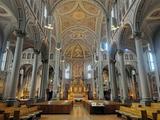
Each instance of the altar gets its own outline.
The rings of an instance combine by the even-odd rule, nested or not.
[[[83,80],[77,78],[75,79],[71,82],[71,85],[68,92],[68,100],[78,101],[87,100],[88,98],[88,90],[87,90],[85,85],[83,81]]]

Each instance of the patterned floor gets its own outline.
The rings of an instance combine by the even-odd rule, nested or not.
[[[88,114],[88,112],[84,109],[82,105],[78,104],[74,105],[72,113],[69,115],[42,115],[41,120],[121,120],[115,116],[117,115],[92,115]]]

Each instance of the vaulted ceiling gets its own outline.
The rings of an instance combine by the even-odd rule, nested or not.
[[[60,40],[62,43],[62,51],[64,55],[68,54],[67,51],[72,51],[71,55],[76,51],[82,51],[79,53],[83,53],[81,58],[83,58],[90,57],[92,53],[96,48],[102,36],[101,31],[103,31],[104,21],[104,14],[101,5],[105,6],[107,2],[108,0],[43,0],[48,3],[48,8],[50,8],[54,9],[53,16],[55,17],[54,28],[52,36],[52,49],[55,48],[55,41]],[[11,39],[11,46],[15,47],[16,34],[13,31],[17,25],[17,20],[16,18],[17,16],[14,2],[13,1],[10,5],[8,0],[4,0],[0,3],[0,31],[4,32],[5,33],[1,33],[0,39],[3,40]],[[33,47],[35,39],[34,35],[34,31],[31,29],[34,28],[36,23],[32,22],[31,21],[31,25],[30,22],[27,27],[27,35],[24,44],[24,49],[28,48]],[[5,36],[9,36],[4,34],[11,34],[12,31],[12,36],[10,36],[12,38],[2,38]],[[69,58],[73,58],[75,56],[73,55],[70,56]],[[10,27],[14,27],[12,28],[7,28],[7,24]],[[3,27],[5,29],[1,30]],[[104,33],[105,35],[105,30]]]
[[[103,19],[103,12],[102,10],[94,1],[90,0],[65,0],[59,4],[56,8],[54,14],[57,27],[58,28],[59,28],[57,32],[58,32],[59,39],[61,40],[62,44],[62,50],[65,57],[74,58],[83,58],[90,57],[94,49],[95,50],[96,49],[97,45],[101,38],[101,30]]]

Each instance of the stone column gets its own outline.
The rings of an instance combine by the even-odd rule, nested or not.
[[[92,66],[91,64],[92,68],[91,66],[92,70],[91,72],[92,86],[92,94],[93,100],[96,96],[94,95],[96,95],[95,86],[94,73],[94,54],[92,57]]]
[[[110,58],[109,62],[110,60],[109,67],[109,72],[111,87],[110,86],[111,90],[111,100],[114,101],[118,100],[118,96],[117,85],[116,80],[115,67],[115,60],[111,60]]]
[[[40,99],[45,100],[47,99],[46,91],[48,86],[48,77],[49,71],[48,66],[49,68],[48,59],[44,59],[46,60],[42,60],[43,70],[42,68],[42,73],[41,84],[40,95]]]
[[[5,54],[7,54],[6,57],[5,70],[7,72],[5,81],[5,85],[3,97],[5,100],[7,97],[7,95],[9,83],[10,78],[9,80],[8,77],[10,73],[10,68],[9,70],[10,65],[9,67],[10,63],[10,58],[9,60],[10,54],[9,55],[10,49],[10,41],[7,41],[6,48],[7,49],[5,49],[7,53]]]
[[[14,58],[11,74],[10,85],[10,89],[8,89],[8,93],[9,91],[8,96],[7,101],[6,101],[8,105],[13,105],[16,99],[16,95],[18,82],[19,74],[21,59],[22,54],[23,44],[25,33],[24,34],[21,30],[17,30],[17,38],[15,50],[14,54]]]
[[[34,60],[32,73],[31,82],[31,87],[29,97],[29,99],[33,100],[32,99],[34,100],[35,99],[36,89],[37,77],[38,63],[38,56],[40,52],[40,51],[35,49],[34,52]]]
[[[96,80],[96,99],[99,99],[99,87],[98,83],[98,79],[97,76],[95,82]]]
[[[95,98],[96,94],[95,86],[94,73],[94,68],[92,64],[92,92],[93,100]]]
[[[58,96],[59,92],[58,94],[59,90],[58,92],[59,86],[59,72],[60,58],[60,49],[58,48],[57,47],[56,51],[55,55],[56,53],[55,60],[55,71],[53,85],[53,92],[52,99],[58,99]]]
[[[122,97],[122,102],[125,103],[128,101],[128,86],[126,76],[124,62],[124,52],[122,50],[118,50],[119,59],[120,65],[120,70],[121,80],[122,94],[123,94]]]
[[[19,76],[20,80],[19,83],[20,81],[20,87],[18,91],[19,91],[18,96],[18,98],[20,98],[22,94],[23,90],[23,86],[24,76],[24,69],[20,69],[20,78]]]
[[[104,90],[103,86],[102,73],[102,63],[101,59],[102,61],[101,57],[101,53],[99,50],[99,54],[98,67],[98,84],[99,88],[98,86],[99,90],[99,99],[104,99]]]
[[[144,62],[143,53],[142,41],[141,37],[140,39],[141,35],[140,33],[136,33],[135,38],[136,53],[137,55],[138,69],[138,73],[140,81],[140,84],[142,96],[141,103],[144,104],[150,104],[151,100],[151,97],[149,91],[149,86],[147,80],[147,76],[144,63],[146,62]]]
[[[158,101],[160,101],[160,80],[158,70],[156,58],[154,59],[155,61],[155,65],[156,63],[155,68],[156,69],[155,71],[156,81],[157,87],[158,91],[157,89],[158,93]],[[154,55],[154,57],[155,57],[155,56]]]
[[[61,91],[60,91],[62,96],[60,97],[63,99],[66,91],[65,90],[65,61],[63,60],[61,61],[62,67],[62,76],[61,87]]]

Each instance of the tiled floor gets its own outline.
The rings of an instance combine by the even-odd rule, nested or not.
[[[76,105],[74,105],[72,113],[69,115],[42,115],[41,120],[121,120],[115,116],[117,115],[92,115],[88,114],[88,112],[84,109],[82,105],[78,104]]]

